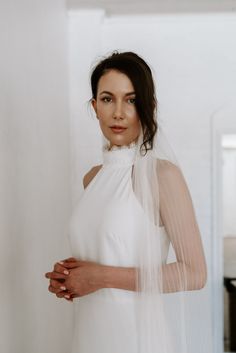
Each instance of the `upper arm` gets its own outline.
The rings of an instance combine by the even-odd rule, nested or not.
[[[159,173],[159,183],[160,187],[159,191],[160,201],[160,212],[162,220],[175,252],[177,261],[183,262],[196,272],[201,273],[205,278],[206,274],[206,266],[204,252],[201,237],[195,214],[194,208],[189,190],[181,170],[175,165],[167,161],[160,162]]]
[[[84,190],[96,175],[100,169],[101,169],[102,165],[98,165],[93,167],[84,175],[83,180],[83,182]]]

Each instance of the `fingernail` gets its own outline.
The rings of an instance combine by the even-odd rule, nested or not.
[[[60,289],[64,291],[65,289],[66,291],[66,287],[65,286],[61,286]]]
[[[62,261],[57,262],[62,265],[65,263]]]
[[[69,271],[68,270],[64,270],[63,273],[67,275],[69,274]]]
[[[68,299],[71,297],[68,295],[63,296]]]

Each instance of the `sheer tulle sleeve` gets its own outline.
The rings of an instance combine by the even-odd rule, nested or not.
[[[175,253],[176,258],[176,262],[165,264],[162,268],[162,284],[163,292],[174,292],[188,290],[195,290],[200,289],[205,286],[207,275],[206,262],[200,233],[196,218],[191,196],[187,185],[181,170],[175,165],[165,160],[159,160],[158,165],[159,193],[160,203],[160,216]]]

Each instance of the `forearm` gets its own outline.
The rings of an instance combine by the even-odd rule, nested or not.
[[[194,290],[201,289],[205,285],[206,279],[206,274],[199,271],[195,272],[183,263],[177,262],[162,265],[162,292],[167,293],[190,290]],[[136,291],[136,285],[137,273],[135,267],[128,268],[124,267],[104,266],[103,274],[102,279],[104,288],[115,288]],[[161,280],[161,275],[159,279]]]
[[[162,293],[169,293],[182,291],[186,291],[197,290],[203,288],[206,282],[206,276],[205,267],[203,271],[199,268],[195,270],[189,266],[184,263],[178,262],[166,264],[162,266]]]
[[[136,290],[135,283],[136,285],[136,269],[133,267],[123,267],[109,266],[105,266],[103,267],[102,276],[102,287],[105,288],[114,288],[127,290],[134,291]]]

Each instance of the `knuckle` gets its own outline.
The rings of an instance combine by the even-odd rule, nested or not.
[[[54,271],[58,273],[63,273],[64,269],[64,267],[58,264],[54,267]]]
[[[73,285],[69,282],[65,282],[63,285],[69,290],[72,290],[73,289]]]
[[[52,287],[55,287],[55,281],[53,280],[51,280],[50,283]]]
[[[50,285],[53,287],[57,287],[57,285],[56,281],[52,279],[51,281],[50,279]]]

